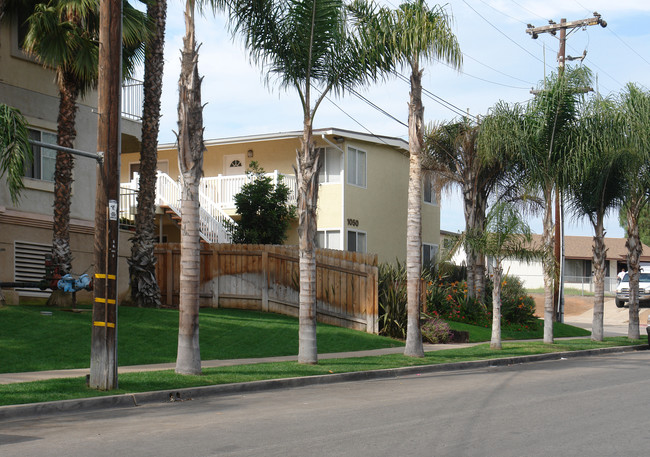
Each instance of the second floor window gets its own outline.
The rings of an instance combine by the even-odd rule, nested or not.
[[[348,179],[348,183],[354,185],[362,187],[366,187],[366,152],[348,146],[348,168],[347,173]]]
[[[437,203],[437,198],[435,189],[434,185],[435,181],[433,174],[429,172],[423,174],[423,198],[424,202],[436,205]]]
[[[32,145],[33,157],[33,161],[25,165],[25,177],[53,182],[56,162],[56,156],[57,154],[55,150],[39,146]],[[55,133],[33,129],[29,129],[29,136],[30,140],[38,141],[43,143],[56,144],[57,136]]]
[[[317,151],[321,158],[322,163],[319,174],[319,183],[340,183],[341,181],[340,175],[341,171],[341,152],[333,148],[318,148]]]

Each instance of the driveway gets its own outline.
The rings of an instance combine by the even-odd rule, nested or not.
[[[593,296],[565,296],[565,323],[591,330],[593,318]],[[606,296],[604,306],[604,326],[605,336],[627,335],[629,319],[629,307],[619,308],[616,307],[614,298]],[[650,311],[650,307],[640,307],[639,313],[640,333],[642,337],[646,334],[646,327],[648,318]],[[543,318],[543,294],[530,294],[535,299],[536,307],[536,315]]]

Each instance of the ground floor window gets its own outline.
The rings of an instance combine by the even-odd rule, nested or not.
[[[367,236],[365,232],[356,231],[348,230],[347,241],[347,250],[351,252],[358,252],[363,253],[367,252],[367,247],[366,240]]]
[[[422,248],[422,262],[423,266],[427,266],[431,264],[436,262],[439,248],[438,244],[433,244],[423,243]]]
[[[340,236],[340,230],[318,230],[316,237],[316,245],[318,248],[333,249],[341,249]]]

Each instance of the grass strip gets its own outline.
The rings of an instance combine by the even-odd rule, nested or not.
[[[424,358],[412,358],[397,354],[379,356],[321,360],[318,365],[303,365],[293,362],[264,363],[204,369],[201,376],[179,375],[170,370],[153,372],[127,373],[119,376],[120,389],[108,392],[99,392],[86,387],[84,378],[57,379],[5,385],[0,385],[0,405],[8,405],[81,398],[161,390],[169,390],[210,385],[245,382],[293,377],[298,377],[373,370],[479,360],[567,351],[575,351],[608,347],[644,344],[641,340],[630,340],[625,337],[613,337],[601,342],[594,342],[588,339],[562,340],[550,345],[539,342],[504,342],[502,350],[493,350],[486,344],[460,349],[453,349],[428,352]]]
[[[490,341],[491,337],[491,326],[483,327],[449,320],[448,324],[452,330],[461,331],[468,331],[471,343]],[[502,341],[510,340],[537,339],[543,338],[543,321],[539,320],[541,325],[536,328],[531,329],[523,328],[517,328],[505,326],[502,327]],[[588,336],[592,333],[587,330],[554,321],[553,326],[553,332],[554,338],[563,338],[584,336]]]
[[[38,371],[89,367],[90,362],[91,326],[92,315],[87,307],[83,312],[73,313],[50,307],[36,306],[0,306],[0,346],[3,350],[3,356],[0,362],[0,373]],[[199,318],[201,356],[203,360],[284,356],[298,354],[298,319],[276,314],[234,309],[201,309]],[[118,350],[120,366],[175,362],[178,342],[178,310],[120,307],[118,322]],[[318,323],[317,332],[318,353],[326,353],[364,350],[403,346],[404,342],[385,337]]]

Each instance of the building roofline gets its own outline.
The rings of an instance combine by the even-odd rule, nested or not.
[[[400,138],[362,133],[349,130],[333,128],[313,129],[313,137],[319,137],[323,135],[336,136],[361,141],[378,144],[384,144],[401,150],[408,151],[408,142]],[[281,132],[266,134],[260,134],[211,139],[204,142],[205,146],[232,144],[291,139],[301,139],[303,131],[295,131]],[[167,143],[159,145],[158,149],[176,149],[176,143]]]

